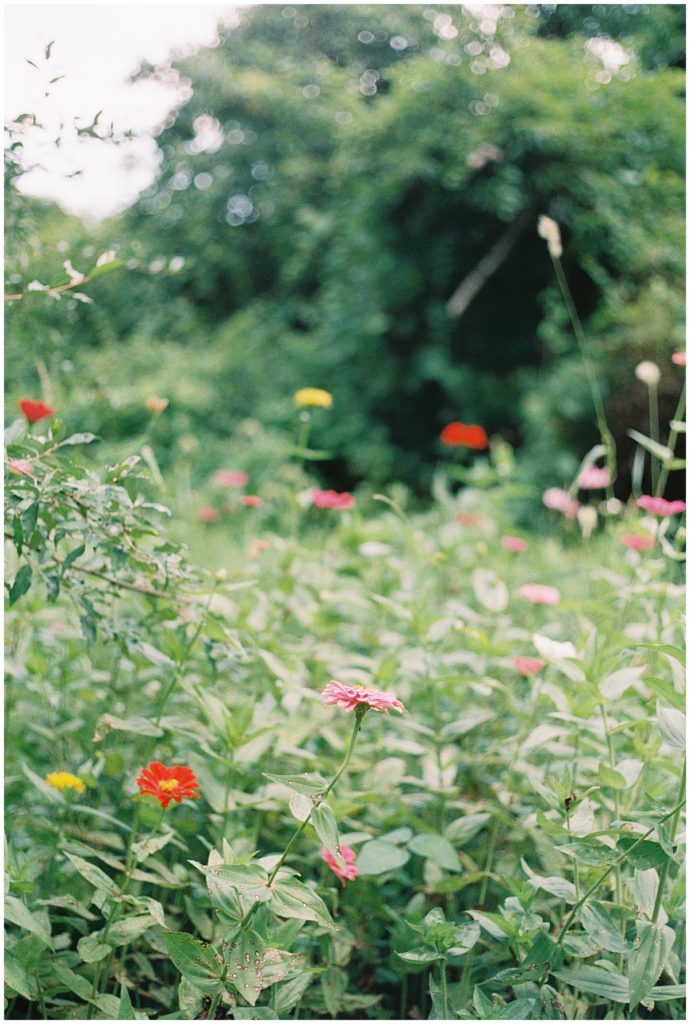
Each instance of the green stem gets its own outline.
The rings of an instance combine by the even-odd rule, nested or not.
[[[658,395],[656,384],[649,384],[648,389],[649,413],[649,423],[650,435],[654,441],[658,444],[660,440]],[[653,493],[655,493],[658,486],[659,472],[659,462],[653,455],[651,459],[651,480]]]
[[[658,826],[670,818],[677,816],[685,803],[684,798],[671,809],[667,814],[663,816],[634,842],[628,849],[618,856],[574,905],[556,940],[556,946],[561,946],[564,938],[570,928],[579,909],[599,887],[602,882],[624,861],[628,858],[633,851],[655,831]],[[548,976],[548,969],[543,982]]]
[[[665,488],[668,477],[670,471],[667,466],[662,466],[655,493],[656,496],[662,496]],[[686,389],[684,384],[675,413],[673,418],[674,422],[681,420],[685,411]],[[679,432],[672,426],[668,439],[667,446],[672,452],[675,452],[675,446]]]
[[[355,711],[355,721],[349,744],[344,758],[334,777],[322,795],[321,801],[325,800],[336,784],[349,764],[361,726],[364,715],[367,709],[366,705],[359,705]],[[282,855],[270,874],[266,884],[270,887],[296,841],[303,832],[310,821],[315,805],[312,803],[312,808],[291,837]],[[240,926],[243,931],[259,905],[254,903],[244,917]]]
[[[223,969],[220,979],[220,984],[218,989],[214,995],[207,1014],[207,1020],[215,1020],[217,1010],[220,1000],[228,970],[227,964]]]
[[[677,797],[679,804],[670,824],[669,835],[671,845],[674,844],[677,829],[681,806],[680,802],[684,799],[686,784],[686,760],[684,760],[680,780]],[[668,856],[664,861],[660,871],[658,886],[652,916],[652,923],[656,924],[662,905],[663,891],[668,873],[670,862]]]
[[[615,443],[608,425],[596,375],[590,356],[588,342],[568,285],[560,260],[552,256],[552,261],[556,277],[571,323],[580,351],[595,411],[595,416],[602,443],[606,449],[606,461],[611,477],[614,477],[616,468]]]
[[[441,1019],[445,1021],[449,1020],[448,999],[447,977],[446,968],[446,961],[442,958],[439,962],[440,988],[441,1006]]]
[[[600,703],[600,708],[609,756],[609,764],[611,769],[615,771],[615,760],[612,739],[607,720],[604,704]],[[620,868],[617,868],[615,877],[616,895],[616,899],[619,906],[622,906],[622,881],[620,872]],[[620,819],[620,808],[618,791],[614,788],[614,811],[616,819]]]

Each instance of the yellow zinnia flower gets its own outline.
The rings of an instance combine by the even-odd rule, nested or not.
[[[86,787],[84,783],[80,778],[69,772],[63,771],[58,772],[52,772],[47,775],[45,779],[46,783],[59,790],[70,789],[74,789],[80,794],[84,792]]]
[[[333,396],[327,391],[322,389],[310,387],[306,387],[297,391],[294,396],[295,405],[299,408],[307,406],[319,406],[325,408],[331,408],[333,403]]]

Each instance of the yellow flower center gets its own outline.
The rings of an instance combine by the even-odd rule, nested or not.
[[[165,792],[174,791],[179,785],[179,781],[175,779],[170,779],[168,780],[162,780],[159,784],[160,789]]]

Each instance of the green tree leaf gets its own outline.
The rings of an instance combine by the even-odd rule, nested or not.
[[[668,926],[643,920],[638,922],[637,931],[639,943],[630,956],[628,967],[628,975],[630,987],[630,1003],[632,1011],[646,997],[659,977],[667,961],[675,939],[675,932]]]

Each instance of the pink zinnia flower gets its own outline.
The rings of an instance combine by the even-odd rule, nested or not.
[[[519,674],[527,677],[538,674],[544,667],[546,663],[543,660],[526,656],[518,656],[513,657],[513,663],[516,670]]]
[[[249,557],[253,559],[259,558],[262,552],[271,548],[270,542],[260,538],[252,540],[249,550]]]
[[[364,705],[373,709],[387,714],[391,710],[403,713],[404,707],[392,692],[356,686],[348,686],[332,679],[322,692],[321,696],[327,704],[336,705],[347,711],[351,711],[360,705]]]
[[[516,553],[523,552],[528,547],[525,541],[519,538],[511,536],[505,536],[501,538],[501,544],[505,550]]]
[[[8,460],[7,465],[8,471],[10,474],[22,476],[31,476],[33,473],[33,468],[30,461],[22,459],[15,459],[13,460]]]
[[[604,489],[608,487],[611,483],[611,477],[608,468],[604,467],[590,466],[585,466],[579,475],[577,483],[580,488],[589,490]]]
[[[359,871],[355,864],[356,855],[354,851],[345,844],[340,843],[339,851],[345,863],[345,867],[342,867],[327,848],[322,848],[322,858],[326,863],[342,882],[343,887],[347,881],[353,881],[357,878]]]
[[[221,469],[215,472],[213,479],[215,483],[220,486],[235,488],[241,488],[248,482],[248,473],[241,471],[234,471]]]
[[[580,506],[579,502],[563,489],[554,487],[546,490],[542,497],[544,505],[548,508],[562,513],[569,519],[575,518]]]
[[[680,366],[686,366],[686,351],[679,351],[681,352],[674,353],[671,357],[673,363]]]
[[[260,507],[263,503],[263,499],[256,495],[242,495],[239,500],[242,505],[249,507]]]
[[[650,550],[654,544],[654,539],[652,536],[637,534],[624,534],[621,538],[623,544],[631,550],[638,551],[643,551]]]
[[[518,593],[526,599],[535,604],[555,605],[559,603],[561,598],[560,591],[556,588],[548,585],[533,583],[529,583],[520,587]]]
[[[317,508],[342,510],[352,508],[355,504],[355,500],[354,496],[347,492],[343,492],[339,493],[334,490],[320,490],[316,488],[312,490],[312,502]]]
[[[220,520],[220,513],[215,509],[209,506],[201,506],[196,513],[196,517],[198,521],[206,523],[214,523]]]
[[[681,500],[668,501],[661,497],[656,497],[647,495],[643,495],[638,499],[637,503],[639,507],[655,516],[662,517],[669,517],[681,513],[685,510],[686,506],[685,502]]]

